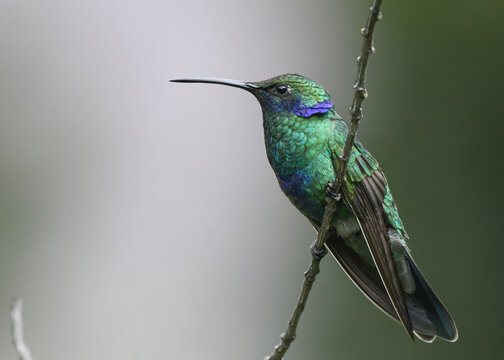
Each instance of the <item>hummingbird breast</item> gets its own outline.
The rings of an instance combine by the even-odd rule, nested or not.
[[[268,159],[276,175],[281,189],[294,205],[305,215],[313,219],[321,219],[323,214],[325,193],[328,182],[333,181],[335,174],[332,163],[331,153],[328,146],[328,136],[331,132],[331,120],[321,116],[314,119],[308,119],[295,116],[277,115],[277,116],[264,116],[264,131],[266,148]]]

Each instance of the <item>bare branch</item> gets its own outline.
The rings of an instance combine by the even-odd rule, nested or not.
[[[10,312],[12,323],[12,342],[20,360],[33,360],[29,349],[24,341],[23,332],[22,306],[22,300],[19,298],[14,298],[11,303]]]
[[[286,332],[281,335],[281,341],[274,349],[273,353],[265,358],[265,360],[281,360],[289,347],[296,337],[296,331],[300,317],[303,311],[315,279],[320,270],[319,269],[320,259],[313,258],[309,268],[304,274],[304,279],[301,292],[295,309],[288,324]]]
[[[358,67],[357,78],[354,87],[355,92],[353,102],[350,108],[350,130],[346,140],[343,155],[339,161],[339,169],[335,183],[334,182],[335,193],[339,193],[344,180],[347,167],[353,144],[359,123],[363,116],[361,104],[367,96],[366,83],[365,77],[368,60],[370,54],[374,53],[373,38],[374,28],[376,23],[381,17],[380,7],[383,0],[375,0],[370,9],[370,14],[367,21],[366,27],[361,29],[361,35],[364,37],[361,52],[357,59]],[[323,244],[317,244],[322,248]],[[336,164],[334,168],[338,168]]]
[[[374,0],[373,4],[370,9],[370,13],[365,27],[361,29],[361,35],[364,37],[362,46],[361,55],[357,58],[358,66],[357,78],[354,87],[355,91],[354,98],[350,111],[350,129],[341,159],[335,159],[334,168],[339,170],[334,184],[335,193],[339,194],[343,183],[345,180],[345,175],[353,144],[359,123],[363,116],[361,106],[363,101],[367,96],[365,76],[369,55],[374,53],[373,40],[374,27],[377,21],[381,19],[381,14],[380,9],[382,0]],[[327,201],[323,217],[316,241],[312,246],[312,258],[310,266],[304,274],[304,280],[299,298],[295,309],[289,321],[286,332],[281,335],[281,342],[274,349],[273,353],[265,358],[265,360],[281,360],[296,337],[296,331],[300,317],[305,307],[309,295],[316,277],[319,272],[319,265],[322,257],[317,255],[323,253],[325,244],[332,219],[337,208],[337,201],[331,197]]]

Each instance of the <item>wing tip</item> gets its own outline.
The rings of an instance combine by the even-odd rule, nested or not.
[[[453,336],[449,338],[438,335],[439,334],[433,335],[429,335],[420,333],[414,330],[414,334],[423,342],[428,343],[432,343],[437,338],[439,338],[445,341],[450,342],[452,343],[457,341],[459,337],[458,332],[457,330]]]

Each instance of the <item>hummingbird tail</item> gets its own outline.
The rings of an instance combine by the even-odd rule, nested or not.
[[[409,253],[406,254],[406,255],[415,283],[415,290],[414,294],[410,295],[412,302],[417,303],[425,310],[427,316],[434,326],[435,327],[436,335],[448,341],[453,342],[458,339],[458,332],[454,321],[446,309],[432,289]],[[421,333],[415,333],[418,337],[427,342],[430,342],[434,340],[435,336],[424,335],[423,338]]]
[[[415,291],[410,294],[405,293],[405,299],[414,334],[421,340],[425,342],[431,342],[438,336],[448,341],[457,341],[458,333],[454,322],[446,309],[431,288],[405,248],[405,255],[408,261],[415,284]],[[334,233],[326,242],[326,246],[350,278],[364,294],[372,302],[386,314],[396,321],[400,321],[376,268],[344,243],[345,242]]]

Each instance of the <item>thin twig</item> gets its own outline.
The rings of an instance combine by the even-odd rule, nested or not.
[[[382,0],[374,0],[370,9],[370,13],[365,27],[361,29],[361,33],[363,40],[361,55],[357,58],[358,66],[357,78],[354,87],[355,92],[353,101],[350,111],[350,129],[346,141],[342,157],[338,160],[334,159],[334,166],[338,171],[334,185],[335,193],[339,194],[344,181],[347,167],[356,133],[358,128],[359,122],[363,116],[361,104],[367,96],[365,76],[369,55],[374,53],[373,40],[374,27],[377,21],[381,19],[381,14],[380,9]],[[296,337],[296,330],[302,313],[316,277],[319,272],[319,268],[321,257],[313,256],[308,270],[304,274],[304,280],[299,298],[295,309],[289,321],[286,332],[281,335],[281,342],[274,349],[273,353],[265,358],[265,360],[278,360],[282,359],[289,347]],[[312,254],[322,252],[324,248],[332,219],[337,208],[337,201],[330,196],[326,204],[321,224]]]
[[[12,342],[20,360],[33,360],[29,349],[24,341],[23,334],[22,304],[22,300],[19,298],[13,298],[10,309],[10,313],[12,321]]]
[[[265,358],[265,360],[281,360],[289,347],[296,337],[296,331],[299,320],[305,306],[308,297],[317,274],[320,272],[319,267],[320,261],[312,257],[312,261],[309,268],[304,274],[304,280],[299,298],[295,309],[288,323],[287,331],[281,335],[281,342],[274,348],[273,353]]]
[[[374,29],[376,22],[381,19],[381,14],[380,7],[383,0],[375,0],[370,9],[370,14],[367,21],[366,27],[361,29],[361,34],[363,37],[363,42],[361,51],[361,55],[357,59],[358,66],[357,79],[353,86],[355,91],[353,102],[350,108],[350,130],[346,140],[343,155],[339,162],[339,169],[335,183],[335,193],[339,193],[342,185],[345,179],[345,175],[351,151],[359,123],[363,116],[361,104],[367,96],[366,83],[365,77],[368,60],[370,54],[374,53],[373,37]],[[322,248],[323,244],[316,243]],[[337,163],[334,167],[338,168]]]

